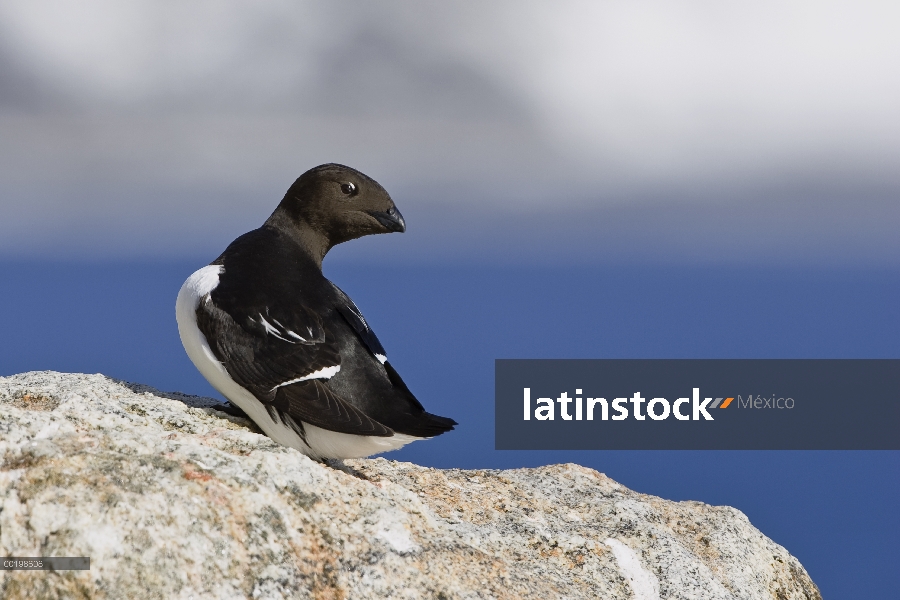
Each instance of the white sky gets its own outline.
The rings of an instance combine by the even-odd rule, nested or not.
[[[261,222],[300,171],[331,160],[356,166],[385,184],[401,208],[437,220],[443,210],[464,210],[529,218],[551,206],[557,214],[665,205],[730,205],[741,214],[766,211],[774,194],[798,205],[817,223],[818,237],[848,221],[836,213],[823,220],[821,211],[866,204],[854,225],[859,244],[900,216],[900,4],[889,2],[262,2],[104,1],[60,2],[5,0],[0,6],[0,234],[0,255],[14,245],[28,253],[59,245],[86,252],[101,238],[128,255],[190,252],[222,242],[207,229],[237,234]],[[815,200],[822,190],[829,190],[827,202]]]

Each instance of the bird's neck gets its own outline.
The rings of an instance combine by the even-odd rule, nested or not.
[[[280,207],[267,219],[264,225],[274,228],[291,238],[298,246],[304,257],[313,261],[317,268],[321,271],[324,257],[333,246],[327,236],[307,223],[303,222],[298,222],[288,216]]]

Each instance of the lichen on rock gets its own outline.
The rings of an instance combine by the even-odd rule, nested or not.
[[[96,375],[37,372],[0,378],[0,556],[90,556],[91,571],[0,571],[0,598],[639,598],[820,600],[819,592],[798,560],[762,534],[736,509],[693,502],[674,502],[634,492],[593,470],[572,464],[513,470],[439,470],[381,458],[347,461],[341,469],[318,463],[261,435],[251,422],[216,411],[217,400],[158,391]]]

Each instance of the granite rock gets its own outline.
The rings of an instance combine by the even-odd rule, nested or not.
[[[163,392],[97,375],[33,372],[0,379],[0,556],[90,556],[90,571],[0,571],[0,598],[40,598],[632,598],[818,600],[821,596],[799,561],[753,527],[738,509],[695,502],[674,502],[634,492],[593,470],[572,464],[513,470],[438,470],[380,458],[325,465],[271,442],[249,422],[215,410],[216,400]]]

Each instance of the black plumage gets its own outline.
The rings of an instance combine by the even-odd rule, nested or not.
[[[383,437],[397,433],[420,438],[432,437],[453,429],[454,420],[427,413],[387,359],[384,348],[352,300],[322,274],[322,260],[332,246],[365,235],[405,230],[405,222],[387,192],[376,181],[349,167],[328,163],[304,173],[288,191],[279,206],[262,227],[239,237],[211,264],[219,267],[218,284],[196,304],[196,325],[233,381],[251,393],[264,407],[272,420],[290,426],[305,443],[304,423],[337,433]]]

